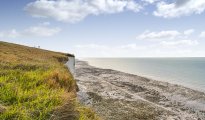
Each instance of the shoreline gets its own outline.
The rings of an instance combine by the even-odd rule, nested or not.
[[[140,119],[140,115],[136,114],[139,112],[145,113],[141,117],[145,115],[150,115],[156,119],[169,119],[184,120],[182,119],[191,120],[199,120],[197,119],[205,120],[205,93],[185,87],[178,85],[154,80],[139,76],[110,69],[103,69],[88,65],[88,62],[82,61],[77,61],[75,78],[76,78],[80,91],[78,95],[82,103],[91,106],[100,116],[104,116],[106,120],[107,119],[114,119],[123,120],[122,117],[127,115],[123,114],[132,111],[137,111],[132,113],[132,115],[128,115],[128,120],[130,116],[136,116],[129,119],[139,119]],[[113,101],[117,105],[113,108],[117,111],[109,111],[110,107],[113,105],[108,103]],[[143,105],[145,111],[137,109],[137,104]],[[115,118],[110,115],[114,114]],[[146,118],[150,120],[149,116]]]
[[[194,90],[201,92],[204,92],[205,94],[205,90],[203,86],[202,87],[198,87],[197,84],[192,85],[194,84],[190,82],[182,82],[185,81],[187,80],[185,78],[181,79],[183,78],[172,78],[162,77],[158,75],[159,76],[156,76],[152,74],[148,74],[138,71],[137,73],[132,71],[127,70],[129,71],[127,71],[123,69],[119,68],[110,67],[106,66],[107,67],[99,65],[98,65],[89,61],[89,59],[80,59],[80,61],[84,61],[91,66],[103,69],[110,69],[125,73],[135,75],[146,78],[152,80],[162,82],[166,82],[172,84],[178,85]],[[106,58],[100,58],[103,59],[108,59]],[[204,58],[203,56],[202,58]],[[144,59],[143,57],[142,59]],[[166,57],[165,59],[167,59]],[[178,79],[180,80],[177,80]]]

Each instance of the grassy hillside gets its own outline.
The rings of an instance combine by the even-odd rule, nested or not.
[[[36,119],[40,120],[51,119],[67,119],[71,120],[76,119],[84,120],[91,119],[97,119],[93,112],[89,109],[81,106],[76,102],[76,85],[75,81],[69,71],[64,64],[68,59],[69,54],[48,51],[30,47],[28,47],[9,43],[1,42],[0,40],[0,120],[9,120],[13,119],[26,120]]]

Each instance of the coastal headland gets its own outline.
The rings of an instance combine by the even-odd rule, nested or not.
[[[66,53],[63,53],[45,50],[37,48],[31,47],[0,41],[0,120],[65,120],[98,120],[98,118],[92,110],[88,108],[81,105],[76,98],[76,94],[77,86],[72,74],[73,64],[72,58],[74,58],[74,55]],[[69,68],[64,64],[71,63]]]

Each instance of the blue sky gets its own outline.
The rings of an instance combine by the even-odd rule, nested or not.
[[[205,0],[122,0],[22,0],[18,1],[8,0],[1,0],[0,9],[0,16],[1,20],[0,25],[0,40],[15,43],[31,46],[40,46],[44,49],[73,53],[78,57],[205,57],[205,11]]]

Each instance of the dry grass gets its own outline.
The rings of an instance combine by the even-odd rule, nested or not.
[[[68,59],[69,54],[55,52],[29,47],[8,43],[0,41],[0,119],[5,120],[17,119],[22,120],[31,120],[35,119],[42,120],[53,118],[51,119],[58,119],[58,116],[63,116],[69,120],[74,119],[80,119],[84,116],[88,116],[87,119],[94,118],[89,114],[93,114],[95,116],[93,112],[84,113],[85,110],[81,111],[79,104],[75,101],[76,93],[76,85],[75,81],[69,71],[64,64]],[[69,116],[64,116],[64,114],[69,114]],[[65,111],[59,113],[56,111]]]

